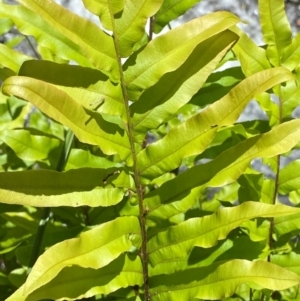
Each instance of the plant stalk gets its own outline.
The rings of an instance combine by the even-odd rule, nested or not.
[[[134,138],[134,130],[131,121],[129,103],[129,98],[123,72],[118,36],[116,32],[115,25],[112,21],[113,27],[113,37],[115,49],[116,53],[120,76],[120,82],[124,101],[125,111],[126,109],[127,128],[133,162],[133,173],[139,207],[139,220],[141,229],[142,245],[141,243],[140,255],[139,253],[142,263],[143,269],[144,291],[145,297],[145,301],[150,301],[151,297],[150,296],[149,288],[148,265],[147,238],[147,230],[146,223],[147,211],[143,204],[144,194],[144,188],[140,181],[140,177],[137,162],[137,157]],[[110,14],[113,20],[113,15],[111,7],[109,6]]]
[[[272,204],[276,204],[276,198],[277,200],[279,182],[280,166],[281,155],[278,155],[276,159],[276,167],[275,182],[275,186],[273,194]],[[273,236],[275,224],[274,223],[274,218],[271,218],[270,221],[269,237],[268,242],[270,252],[267,258],[267,262],[271,262],[271,252],[273,245],[272,236]],[[278,87],[279,91],[279,124],[283,123],[282,122],[282,110],[281,91],[281,86]]]

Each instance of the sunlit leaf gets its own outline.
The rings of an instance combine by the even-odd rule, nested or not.
[[[296,252],[292,252],[288,254],[277,255],[277,254],[272,256],[272,262],[282,267],[299,275],[300,277],[300,254],[294,253]]]
[[[120,165],[102,157],[96,156],[87,151],[79,149],[72,149],[69,156],[65,169],[65,170],[74,169],[85,167],[96,168],[102,168],[102,169],[114,167],[119,167]]]
[[[257,289],[262,287],[274,290],[279,290],[288,288],[298,284],[300,279],[298,275],[276,265],[263,261],[257,261],[253,262],[244,260],[233,260],[217,265],[213,265],[208,267],[196,268],[178,272],[171,275],[162,275],[150,278],[152,285],[151,290],[152,300],[155,301],[161,300],[168,301],[178,300],[179,297],[183,300],[193,300],[193,298],[206,299],[220,299],[231,296],[240,284],[246,283],[251,287]]]
[[[116,56],[112,37],[103,32],[100,28],[90,21],[79,16],[71,12],[65,8],[57,4],[53,1],[31,0],[19,0],[19,2],[40,16],[51,26],[79,46],[83,53],[93,64],[97,68],[109,76],[112,80],[117,81],[119,78]]]
[[[188,102],[191,98],[201,87],[205,81],[208,75],[212,73],[218,63],[228,50],[232,43],[238,39],[236,35],[229,31],[225,31],[210,38],[199,44],[188,58],[177,70],[165,74],[156,84],[145,91],[141,96],[137,102],[133,103],[130,107],[131,114],[133,115],[132,122],[136,133],[142,136],[149,130],[157,127],[164,122],[168,121],[182,106]]]
[[[299,65],[300,53],[300,33],[298,32],[296,36],[293,39],[291,44],[284,49],[282,56],[282,65],[289,69],[289,70],[293,70]]]
[[[223,70],[215,72],[208,77],[205,83],[202,87],[193,97],[190,102],[191,103],[197,105],[201,107],[212,103],[218,100],[228,93],[228,92],[242,80],[245,78],[245,77],[240,67],[234,67]]]
[[[29,101],[49,116],[69,127],[82,142],[98,145],[106,154],[113,154],[117,153],[123,158],[128,156],[130,152],[129,142],[124,130],[121,129],[118,125],[108,122],[99,114],[83,107],[75,101],[66,93],[56,88],[52,85],[39,80],[18,76],[20,77],[11,77],[4,82],[3,87],[3,91],[8,94],[13,94]]]
[[[122,255],[106,266],[100,269],[88,268],[82,268],[77,266],[67,267],[62,270],[52,281],[33,292],[26,300],[29,301],[40,300],[45,298],[49,298],[57,300],[72,300],[80,298],[86,298],[94,296],[98,294],[108,294],[117,290],[118,289],[130,286],[143,285],[142,269],[142,265],[139,257],[131,257],[124,255]]]
[[[24,54],[12,49],[5,45],[0,43],[0,65],[9,69],[15,72],[16,73],[18,73],[19,69],[24,61],[32,59],[32,58]]]
[[[262,217],[269,217],[282,216],[300,212],[300,209],[282,205],[272,205],[255,202],[246,202],[241,205],[230,208],[223,208],[217,211],[213,214],[202,218],[192,218],[168,229],[160,232],[154,237],[149,240],[148,249],[150,263],[154,266],[159,263],[168,260],[177,259],[188,256],[194,246],[208,248],[216,245],[217,241],[226,238],[230,231],[241,225],[243,222],[253,218]]]
[[[130,57],[128,61],[128,67],[124,75],[130,98],[135,101],[138,98],[142,91],[154,85],[165,73],[173,71],[180,67],[189,56],[198,44],[211,37],[231,27],[239,21],[238,17],[226,12],[218,12],[195,19],[160,36],[151,41],[137,56],[132,58],[136,62],[133,66]],[[180,39],[176,38],[180,35]]]
[[[0,139],[2,140],[9,146],[14,150],[17,156],[24,160],[35,161],[49,161],[49,163],[54,161],[58,159],[59,151],[60,141],[57,139],[39,135],[31,135],[29,130],[6,130],[0,135]],[[54,152],[51,155],[50,152]]]
[[[93,207],[100,206],[110,206],[116,204],[122,200],[124,194],[123,189],[111,187],[105,187],[105,181],[108,176],[116,170],[114,169],[103,169],[80,168],[61,173],[49,170],[40,170],[13,172],[4,172],[0,173],[0,198],[1,202],[9,204],[18,204],[42,207],[71,206],[76,207],[85,205]]]
[[[290,44],[291,40],[292,34],[289,22],[284,9],[284,1],[280,0],[259,0],[260,21],[264,39],[267,45],[267,54],[270,61],[274,66],[279,66],[281,61],[282,55],[284,48]]]
[[[125,115],[125,111],[122,93],[120,85],[113,84],[106,75],[99,71],[94,69],[71,65],[59,64],[47,61],[30,60],[23,64],[18,75],[31,77],[40,80],[53,84],[59,89],[65,92],[77,102],[88,109],[116,116]]]
[[[264,245],[257,242],[252,242],[248,236],[244,235],[245,236],[237,236],[229,237],[223,241],[219,241],[215,246],[208,248],[194,247],[189,255],[189,256],[163,261],[154,266],[149,265],[149,273],[150,277],[162,274],[171,274],[176,272],[180,270],[192,269],[198,267],[208,266],[214,263],[227,261],[234,259],[242,259],[253,260],[259,257],[263,250]]]
[[[39,46],[49,49],[58,56],[65,59],[74,61],[84,66],[93,66],[83,54],[79,46],[72,41],[56,30],[50,25],[45,22],[39,15],[31,11],[25,7],[20,5],[7,5],[3,3],[0,3],[0,17],[8,17],[12,20],[17,27],[20,32],[26,35],[33,35]]]
[[[164,138],[149,146],[144,150],[138,154],[138,160],[139,170],[142,175],[148,178],[157,176],[166,171],[172,170],[180,165],[183,158],[201,153],[211,141],[214,136],[209,133],[215,132],[216,126],[221,126],[230,125],[236,121],[249,101],[256,95],[264,91],[281,82],[291,78],[290,72],[286,69],[279,68],[279,69],[274,68],[260,72],[248,77],[235,87],[225,96],[202,111],[170,131]]]
[[[289,193],[289,192],[300,189],[300,160],[297,160],[290,163],[282,169],[279,175],[279,192],[283,194]]]
[[[166,25],[180,16],[193,7],[193,6],[199,2],[199,0],[189,0],[185,1],[177,0],[165,0],[162,5],[158,12],[157,12],[155,16],[154,31],[155,33],[159,33]]]
[[[13,23],[11,19],[7,18],[1,18],[0,21],[0,35],[1,35],[9,31],[13,25]]]
[[[34,266],[25,284],[25,294],[29,294],[50,281],[64,268],[74,265],[86,268],[98,269],[106,266],[124,252],[129,250],[132,245],[132,238],[129,234],[139,235],[140,229],[139,223],[137,217],[121,217],[110,222],[97,226],[91,230],[82,233],[79,238],[64,241],[49,248],[38,260]]]
[[[250,138],[225,151],[213,160],[205,164],[195,166],[180,174],[174,179],[167,182],[157,189],[149,193],[145,197],[145,202],[150,209],[148,217],[152,220],[161,220],[185,211],[192,206],[198,197],[202,187],[210,186],[213,187],[219,187],[233,182],[242,174],[252,159],[259,157],[272,157],[290,150],[299,140],[300,120],[294,120],[275,127],[267,133]]]
[[[102,1],[90,0],[83,0],[85,6],[92,12],[100,17],[101,22],[106,29],[110,30],[114,30],[114,34],[118,41],[118,46],[122,57],[128,57],[131,53],[134,46],[142,38],[145,33],[145,28],[148,18],[154,15],[162,4],[163,0],[141,0],[137,1],[133,0],[125,0],[110,1],[106,0]]]
[[[241,67],[245,75],[249,76],[263,70],[268,69],[271,67],[267,57],[265,49],[262,48],[255,44],[247,35],[247,34],[237,28],[234,28],[233,31],[237,33],[240,37],[239,41],[236,44],[233,48],[233,50],[237,57],[241,65]]]

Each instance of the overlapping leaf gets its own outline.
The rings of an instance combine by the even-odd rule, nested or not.
[[[118,153],[122,158],[126,158],[130,152],[129,142],[124,130],[117,125],[106,121],[100,114],[86,109],[76,102],[66,93],[56,88],[52,85],[39,80],[18,76],[20,77],[11,77],[4,82],[3,87],[3,91],[8,94],[13,94],[29,101],[49,116],[69,127],[82,142],[98,145],[105,154],[113,154]]]
[[[133,115],[132,122],[136,133],[144,136],[148,130],[156,128],[161,124],[173,116],[182,106],[188,102],[191,98],[201,87],[207,78],[208,75],[212,73],[216,66],[231,46],[238,36],[227,30],[210,38],[199,44],[185,62],[175,71],[165,74],[156,84],[145,91],[141,96],[137,102],[133,103],[130,107],[131,114]]]
[[[68,160],[66,164],[65,170],[76,169],[84,167],[97,168],[107,169],[109,168],[116,167],[120,167],[121,165],[117,163],[115,163],[106,158],[102,157],[96,156],[87,151],[80,149],[72,149],[68,158]]]
[[[78,45],[73,42],[62,34],[57,31],[51,26],[44,21],[38,14],[34,13],[25,7],[20,5],[7,5],[3,3],[0,3],[0,17],[8,17],[12,20],[17,27],[20,32],[26,35],[30,35],[34,37],[40,47],[43,47],[51,50],[55,55],[67,60],[72,60],[83,66],[93,66],[86,57],[82,54],[81,50]]]
[[[130,55],[135,44],[140,41],[145,33],[145,28],[148,18],[154,15],[162,4],[163,0],[141,0],[137,1],[133,0],[119,0],[115,1],[107,0],[98,1],[94,0],[84,0],[85,7],[89,9],[93,13],[99,16],[104,27],[109,30],[113,30],[115,36],[118,42],[118,46],[122,57],[127,57]]]
[[[72,266],[78,266],[87,269],[94,269],[94,276],[101,277],[101,269],[97,274],[95,270],[106,266],[120,256],[123,252],[128,251],[132,245],[132,236],[139,235],[140,229],[139,223],[137,217],[121,217],[110,222],[103,224],[81,234],[79,238],[70,239],[57,244],[48,249],[44,254],[40,256],[33,268],[25,284],[23,293],[26,296],[48,283],[58,275],[62,271],[57,280],[65,273],[62,269]],[[91,277],[92,271],[80,269],[85,275]],[[115,266],[114,264],[114,269],[119,269],[120,273],[122,270],[122,264]],[[54,287],[63,283],[54,281]],[[125,281],[126,277],[120,276],[121,280]],[[82,273],[78,280],[82,279]],[[57,287],[59,293],[63,293]],[[112,286],[108,289],[114,290]],[[65,285],[70,285],[70,283],[65,283]],[[83,289],[80,285],[78,289]],[[75,271],[77,267],[72,268]],[[121,284],[119,279],[117,283]],[[85,286],[86,282],[81,285]],[[39,300],[35,298],[31,300]]]
[[[124,194],[123,189],[111,187],[105,187],[105,179],[117,169],[103,169],[81,168],[61,173],[49,170],[43,170],[23,171],[11,173],[9,172],[0,172],[0,196],[1,202],[9,204],[19,204],[40,207],[45,207],[68,206],[76,207],[85,205],[93,207],[102,206],[111,206],[119,203],[122,199]]]
[[[292,252],[288,254],[277,255],[273,255],[272,258],[272,262],[278,265],[299,275],[300,275],[300,254],[294,253],[296,252]]]
[[[274,221],[274,230],[277,235],[280,236],[284,235],[288,233],[295,232],[295,231],[300,232],[299,226],[300,220],[300,213],[295,213],[297,214],[290,215],[286,217],[280,216],[275,218]]]
[[[290,25],[284,10],[284,1],[280,0],[259,0],[260,21],[265,42],[268,45],[267,50],[267,54],[270,61],[274,66],[278,66],[281,64],[282,56],[285,47],[289,46],[291,42],[292,35]]]
[[[40,61],[32,60],[23,64],[19,72],[18,76],[26,76],[41,80],[56,85],[57,88],[65,92],[80,104],[90,110],[92,109],[104,113],[117,116],[125,115],[124,103],[120,85],[113,84],[106,75],[97,70],[73,65],[59,64],[47,61]]]
[[[212,215],[201,218],[193,218],[179,224],[159,233],[148,242],[149,261],[153,265],[169,260],[182,258],[189,255],[194,246],[208,248],[216,245],[217,241],[226,238],[229,232],[239,226],[244,222],[250,219],[260,217],[269,217],[282,216],[300,212],[300,209],[282,205],[272,205],[255,202],[246,202],[241,205],[230,208],[223,208],[217,211]]]
[[[252,159],[260,157],[272,157],[290,150],[290,149],[299,142],[300,120],[294,120],[275,127],[267,133],[255,136],[240,143],[233,147],[226,150],[213,160],[205,164],[192,167],[184,173],[179,174],[176,178],[165,183],[156,190],[149,193],[145,196],[145,202],[150,209],[148,217],[152,220],[160,221],[179,213],[185,211],[191,207],[199,196],[199,190],[204,186],[219,187],[233,182],[242,174]]]
[[[299,68],[296,68],[295,72],[296,78],[296,80],[287,82],[286,85],[285,85],[281,87],[281,101],[282,107],[281,112],[282,118],[289,118],[293,113],[293,111],[299,106],[300,88],[299,90],[300,76]]]
[[[149,265],[149,273],[150,277],[163,274],[171,274],[179,271],[212,265],[213,264],[235,259],[256,260],[263,251],[264,245],[258,242],[254,242],[246,235],[241,236],[234,235],[230,236],[230,233],[226,240],[220,241],[214,246],[209,248],[195,247],[192,250],[189,256],[163,261],[154,266]]]
[[[166,25],[180,16],[190,9],[196,4],[200,1],[198,0],[189,0],[185,1],[177,0],[165,0],[162,5],[158,12],[156,13],[154,21],[155,21],[154,26],[154,31],[155,33],[159,33]]]
[[[276,265],[263,261],[258,261],[252,262],[244,260],[232,260],[219,265],[214,265],[207,267],[197,268],[179,272],[169,275],[162,275],[151,278],[151,300],[158,301],[192,300],[195,298],[213,300],[225,298],[231,296],[240,284],[246,283],[253,288],[263,287],[273,290],[282,290],[299,284],[300,279],[298,275]]]
[[[298,32],[296,36],[293,39],[291,44],[284,49],[282,56],[282,65],[289,69],[289,70],[293,70],[297,67],[299,66],[300,52],[300,33]]]
[[[193,20],[153,40],[135,57],[130,58],[125,66],[127,68],[124,74],[126,84],[128,88],[129,95],[132,100],[137,100],[142,91],[154,85],[164,74],[175,70],[181,66],[189,56],[198,44],[211,37],[227,29],[236,24],[240,20],[235,16],[226,12],[216,12]]]
[[[60,144],[59,140],[55,138],[39,135],[31,135],[30,131],[21,129],[19,130],[6,130],[0,135],[0,139],[3,141],[14,150],[17,156],[24,160],[35,161],[48,161],[49,163],[54,160],[58,157],[59,153],[58,154]],[[53,152],[50,154],[51,150]]]
[[[237,28],[233,28],[233,31],[237,33],[241,37],[237,43],[233,48],[233,50],[239,61],[242,69],[245,75],[249,76],[263,70],[268,69],[271,67],[267,57],[265,49],[262,48],[257,45],[243,32]]]
[[[155,177],[167,171],[172,170],[180,165],[183,158],[201,153],[211,141],[216,130],[215,126],[220,126],[231,125],[236,121],[247,104],[255,95],[260,93],[283,81],[293,78],[288,70],[284,68],[273,68],[258,73],[245,79],[231,90],[228,94],[199,113],[177,127],[172,129],[164,138],[149,146],[138,154],[138,166],[141,175],[148,178]]]
[[[1,35],[7,32],[12,28],[13,24],[12,20],[8,18],[1,18],[0,21],[0,35]]]
[[[83,53],[93,64],[97,68],[110,77],[113,81],[117,81],[119,77],[116,55],[114,47],[113,39],[93,23],[73,13],[52,1],[34,0],[19,0],[19,2],[37,14],[47,22],[51,26],[79,46]]]
[[[106,266],[100,269],[84,268],[77,266],[66,267],[50,282],[36,290],[27,297],[23,295],[24,285],[12,295],[7,301],[35,301],[40,300],[45,298],[49,298],[57,300],[71,300],[91,297],[98,294],[108,294],[117,290],[117,289],[124,288],[129,286],[142,285],[142,268],[140,260],[138,257],[131,257],[124,255],[122,255]]]
[[[24,61],[32,59],[32,58],[15,50],[12,49],[5,45],[0,43],[0,59],[2,67],[5,67],[11,70],[15,73],[19,73],[18,72],[21,66]]]
[[[225,95],[235,86],[242,80],[245,78],[245,77],[240,67],[234,67],[223,70],[215,72],[208,77],[205,83],[202,87],[193,97],[189,103],[194,104],[200,107],[203,107],[216,101],[223,97]]]
[[[295,160],[283,168],[282,167],[281,171],[279,175],[279,192],[283,194],[289,193],[289,192],[300,189],[300,160]]]
[[[33,292],[26,300],[29,301],[40,300],[46,298],[65,300],[71,300],[91,297],[100,294],[104,294],[106,295],[117,290],[118,289],[128,287],[128,286],[133,287],[137,285],[141,286],[143,284],[142,269],[142,265],[139,257],[131,258],[125,255],[121,255],[120,257],[101,269],[96,270],[90,268],[88,269],[75,266],[69,267],[63,270],[49,283]]]

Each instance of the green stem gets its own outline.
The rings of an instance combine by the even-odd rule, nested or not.
[[[276,161],[276,168],[275,181],[275,185],[273,195],[272,204],[276,204],[276,198],[277,200],[279,182],[280,166],[281,155],[278,155]],[[269,239],[268,243],[270,252],[267,259],[268,262],[271,262],[271,252],[273,245],[272,236],[273,236],[275,224],[274,223],[274,218],[271,218],[270,220]],[[282,122],[282,110],[281,91],[281,86],[279,86],[279,111],[279,124],[283,123]]]
[[[29,46],[33,52],[35,54],[36,58],[40,60],[41,58],[39,54],[36,50],[34,46],[30,40],[30,38],[28,36],[24,35],[27,42]]]
[[[139,207],[139,219],[141,230],[142,244],[141,242],[140,256],[143,268],[144,291],[145,297],[145,301],[149,301],[150,297],[148,275],[148,263],[147,240],[147,232],[146,223],[147,211],[145,207],[143,202],[144,194],[144,188],[140,181],[140,177],[137,162],[137,155],[135,146],[134,135],[134,130],[131,121],[129,103],[129,98],[123,72],[122,64],[121,59],[121,54],[119,46],[119,41],[114,22],[112,22],[113,28],[113,37],[119,70],[120,76],[120,80],[126,113],[127,125],[127,130],[130,143],[131,152],[133,160],[133,173]],[[110,15],[113,21],[113,13],[111,8],[109,4]]]
[[[33,266],[40,255],[44,236],[47,225],[51,215],[51,208],[47,207],[45,207],[42,213],[42,217],[39,224],[36,235],[30,260],[29,262],[27,274],[29,274]],[[57,163],[56,170],[56,171],[62,172],[67,161],[71,148],[74,135],[71,131],[72,130],[68,130],[59,158]]]

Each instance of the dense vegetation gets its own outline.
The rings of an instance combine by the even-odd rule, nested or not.
[[[258,46],[236,26],[242,20],[228,12],[216,12],[198,18],[172,29],[169,23],[183,14],[199,1],[153,0],[82,0],[86,8],[101,19],[101,27],[72,13],[51,0],[18,0],[19,5],[9,5],[0,0],[0,35],[17,29],[20,35],[0,45],[0,78],[3,84],[0,99],[0,300],[14,301],[55,300],[109,300],[182,301],[199,299],[280,300],[299,300],[300,270],[300,160],[286,160],[300,145],[300,120],[295,117],[300,95],[300,33],[293,37],[285,12],[283,0],[259,0],[260,21],[265,42],[263,47]],[[239,117],[253,98],[266,114],[266,119],[240,121]],[[14,48],[23,39],[36,44],[36,57],[20,53]],[[259,158],[262,166],[268,166],[268,174],[256,169],[250,163]],[[165,26],[170,29],[159,35]]]

